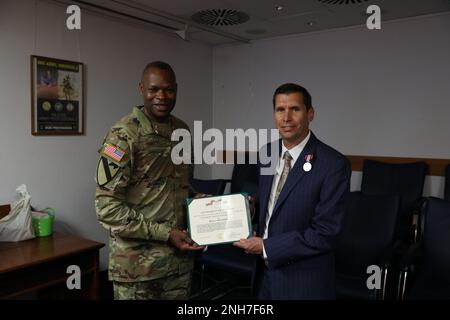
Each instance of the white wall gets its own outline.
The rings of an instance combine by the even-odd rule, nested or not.
[[[348,155],[370,155],[403,157],[450,158],[450,13],[382,23],[382,31],[369,31],[363,26],[256,41],[250,44],[221,46],[214,49],[214,97],[213,126],[220,128],[273,128],[271,96],[278,85],[288,82],[296,82],[306,87],[311,93],[316,114],[312,129],[320,139]],[[424,194],[443,196],[443,179],[439,177],[427,177]],[[216,166],[213,171],[214,177],[228,177],[231,169]],[[359,189],[361,174],[355,174],[352,180],[352,189]]]
[[[142,70],[146,63],[156,59],[168,61],[176,72],[179,85],[178,99],[174,114],[192,125],[194,120],[202,120],[207,125],[211,125],[212,75],[212,51],[210,47],[189,43],[161,32],[150,31],[148,27],[140,26],[82,11],[82,31],[68,31],[65,26],[66,7],[49,2],[22,0],[1,0],[0,6],[0,204],[12,202],[15,188],[22,183],[26,184],[32,197],[32,204],[38,207],[52,206],[56,209],[59,226],[65,225],[76,234],[106,243],[108,234],[97,222],[94,209],[95,173],[98,157],[97,151],[109,127],[122,116],[130,112],[133,106],[142,103],[136,87]],[[35,137],[31,135],[30,54],[84,62],[86,66],[86,110],[86,134],[82,136]],[[210,168],[205,166],[196,172],[199,177],[210,177]],[[106,249],[101,250],[102,269],[106,267]]]

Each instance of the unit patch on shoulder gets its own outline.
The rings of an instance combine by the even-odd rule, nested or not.
[[[105,157],[102,156],[99,161],[98,163],[97,170],[97,182],[99,186],[103,186],[105,185],[112,180],[113,180],[119,171],[120,167],[116,164]]]

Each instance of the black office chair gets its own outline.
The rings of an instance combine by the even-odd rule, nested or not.
[[[222,289],[219,293],[214,295],[211,299],[219,299],[224,297],[236,290],[241,289],[246,291],[246,298],[252,298],[252,293],[254,277],[254,272],[257,261],[257,255],[246,254],[243,250],[228,244],[223,245],[209,246],[205,252],[200,256],[199,263],[201,267],[200,292],[203,294],[210,292],[217,288],[221,287]],[[224,277],[218,281],[217,277],[207,276],[207,267],[210,274],[212,271],[221,271]],[[205,278],[207,277],[213,282],[213,286],[205,289]]]
[[[230,244],[209,246],[207,250],[200,255],[197,261],[201,268],[201,273],[200,290],[202,294],[206,291],[210,291],[225,284],[228,288],[219,294],[214,296],[213,299],[221,298],[227,295],[237,289],[247,289],[248,297],[251,297],[253,285],[253,272],[255,268],[257,259],[256,255],[248,255],[241,249],[235,247]],[[243,192],[256,197],[258,192],[258,181],[259,177],[258,166],[255,164],[236,164],[234,167],[231,180],[226,180],[230,184],[230,193],[236,193]],[[205,278],[207,275],[207,270],[220,270],[228,274],[234,275],[238,278],[247,282],[244,287],[233,283],[225,279],[222,281],[209,277],[210,280],[214,282],[214,286],[205,290]],[[252,221],[257,221],[257,217],[252,215]],[[256,225],[252,228],[256,229]]]
[[[231,193],[246,192],[252,195],[256,195],[258,191],[257,189],[259,176],[258,165],[256,164],[235,164],[234,166],[231,180],[227,180],[231,183],[230,190]]]
[[[395,227],[399,210],[399,197],[395,195],[379,196],[373,196],[365,195],[360,192],[352,192],[349,205],[346,211],[341,232],[338,239],[335,256],[336,260],[336,290],[338,299],[362,299],[366,300],[387,299],[390,293],[388,286],[390,282],[387,276],[392,268],[392,258],[397,246],[394,236]],[[369,290],[366,284],[369,274],[365,273],[370,265],[378,265],[382,271],[382,287],[378,290]]]
[[[259,169],[257,164],[235,164],[234,166],[231,180],[227,180],[227,183],[230,183],[230,193],[238,193],[243,192],[248,194],[256,199],[255,208],[255,212],[252,212],[252,224],[258,224],[258,215],[253,214],[259,212],[259,204],[257,200],[258,195],[259,173]]]
[[[224,192],[226,186],[227,180],[221,179],[217,179],[207,180],[197,179],[193,178],[192,180],[191,178],[191,185],[194,190],[199,193],[201,193],[213,195],[222,195]]]
[[[429,198],[425,207],[425,215],[424,232],[420,241],[409,248],[408,252],[404,255],[400,263],[401,271],[398,284],[398,298],[402,300],[411,299],[450,299],[450,202],[448,201],[436,198]]]
[[[445,171],[445,183],[444,198],[445,200],[450,201],[450,165],[447,165]]]
[[[422,196],[425,177],[427,170],[427,164],[424,162],[420,162],[400,164],[393,164],[370,160],[365,160],[363,166],[363,172],[361,188],[362,193],[368,195],[400,195],[400,212],[396,227],[395,234],[396,239],[406,242],[411,242],[412,230],[412,226],[414,218],[414,213],[419,211],[423,200]]]
[[[191,184],[195,191],[215,195],[223,194],[227,184],[230,183],[230,193],[236,193],[245,192],[253,196],[257,196],[258,192],[258,185],[259,173],[257,164],[235,164],[233,169],[232,178],[230,179],[215,179],[207,180],[191,178]]]

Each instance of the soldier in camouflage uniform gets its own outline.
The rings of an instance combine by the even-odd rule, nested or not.
[[[189,238],[185,230],[185,220],[184,199],[189,196],[190,188],[189,182],[192,172],[192,165],[188,164],[175,165],[171,160],[171,151],[176,143],[171,141],[171,134],[176,129],[183,128],[188,130],[188,125],[170,114],[175,105],[177,86],[174,72],[168,64],[161,62],[154,62],[147,65],[143,73],[139,88],[144,101],[144,107],[135,107],[130,115],[124,117],[110,129],[99,152],[100,158],[97,169],[97,182],[95,206],[99,222],[110,232],[109,247],[109,279],[113,281],[115,299],[187,299],[189,294],[193,264],[193,251],[202,249]]]

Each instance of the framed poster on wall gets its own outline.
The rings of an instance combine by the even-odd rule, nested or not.
[[[84,67],[83,63],[38,56],[32,55],[31,59],[32,113],[32,135],[84,135],[84,85],[83,81]]]

